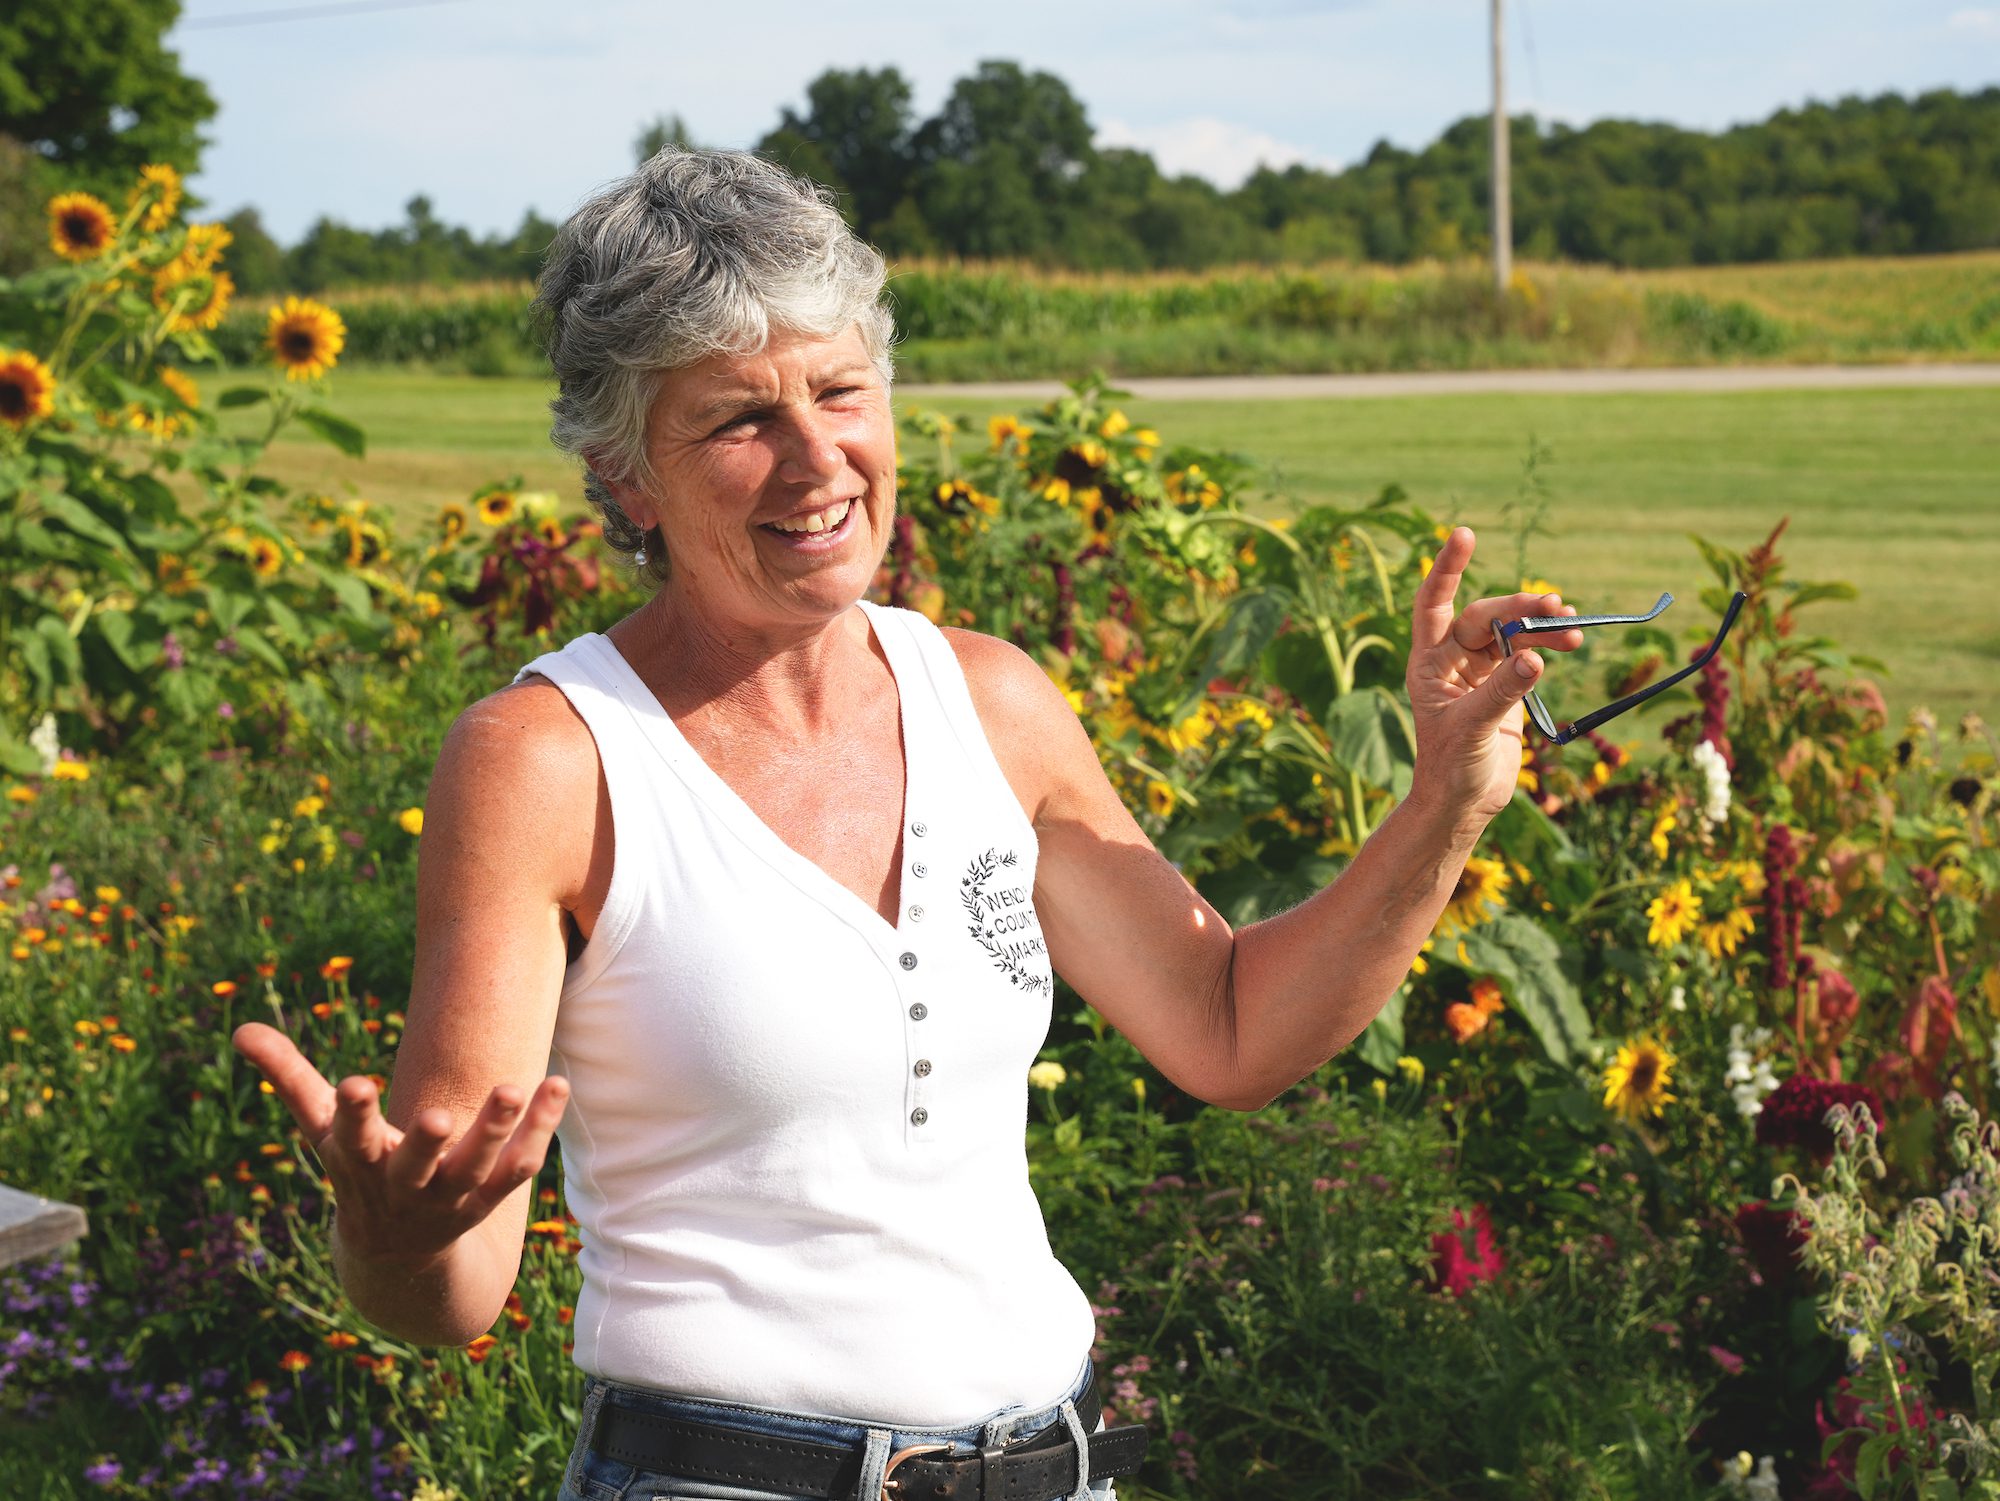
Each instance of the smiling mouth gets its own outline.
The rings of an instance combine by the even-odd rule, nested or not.
[[[831,504],[817,511],[762,525],[762,529],[786,538],[801,540],[813,537],[822,537],[840,530],[858,507],[858,499],[851,498]]]

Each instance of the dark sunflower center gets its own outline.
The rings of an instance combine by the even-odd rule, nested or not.
[[[14,378],[0,378],[0,418],[15,421],[24,420],[29,410],[28,393],[23,383]]]
[[[62,217],[62,228],[65,238],[73,244],[94,245],[100,240],[100,228],[95,216],[82,212],[72,212]]]
[[[280,336],[280,345],[286,357],[295,362],[303,362],[314,357],[317,347],[317,338],[311,330],[296,327],[286,329]]]
[[[1629,1088],[1631,1093],[1639,1095],[1651,1094],[1656,1084],[1658,1068],[1657,1060],[1650,1055],[1642,1055],[1634,1064],[1630,1075]]]

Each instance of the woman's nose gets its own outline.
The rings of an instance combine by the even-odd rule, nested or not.
[[[816,410],[809,410],[787,426],[786,445],[779,466],[779,477],[787,483],[804,484],[826,483],[837,477],[845,467],[846,459],[837,437],[836,424],[833,418]]]

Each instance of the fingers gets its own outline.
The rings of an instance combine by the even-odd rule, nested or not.
[[[1544,663],[1535,649],[1517,652],[1491,672],[1472,697],[1477,704],[1477,715],[1484,722],[1496,725],[1511,719],[1517,722],[1523,717],[1522,702],[1542,676]]]
[[[301,1054],[288,1035],[269,1025],[254,1022],[241,1025],[232,1034],[232,1044],[238,1053],[260,1070],[311,1143],[324,1138],[333,1124],[336,1103],[334,1086]]]
[[[1471,528],[1461,526],[1453,529],[1435,557],[1431,570],[1418,587],[1413,608],[1413,645],[1420,650],[1443,645],[1451,635],[1456,594],[1465,570],[1473,556],[1476,540]]]
[[[442,1188],[477,1194],[489,1208],[504,1200],[519,1184],[536,1175],[545,1161],[550,1141],[565,1112],[568,1099],[567,1080],[550,1075],[523,1099],[523,1092],[511,1084],[496,1087],[471,1126],[436,1171],[435,1180]]]
[[[1469,652],[1489,651],[1498,644],[1494,628],[1498,622],[1539,616],[1576,614],[1575,607],[1562,604],[1560,594],[1521,593],[1483,598],[1472,603],[1452,621],[1451,630],[1455,643]],[[1569,651],[1581,646],[1583,638],[1581,629],[1543,635],[1538,633],[1533,638],[1536,648]]]

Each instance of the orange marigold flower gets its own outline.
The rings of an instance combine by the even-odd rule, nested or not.
[[[574,1308],[569,1305],[559,1305],[557,1316],[560,1325],[567,1326],[571,1324],[574,1316]]]
[[[312,1358],[304,1352],[289,1349],[280,1359],[279,1364],[287,1372],[296,1373],[308,1369],[312,1364]]]
[[[237,991],[238,987],[234,981],[222,980],[212,984],[211,989],[213,994],[218,998],[227,999],[233,996]]]
[[[480,1336],[465,1347],[465,1353],[475,1363],[483,1363],[490,1351],[498,1342],[496,1336],[485,1334]]]
[[[109,1045],[116,1050],[129,1053],[136,1050],[138,1044],[135,1039],[123,1034],[113,1035],[109,1040]]]
[[[322,964],[319,971],[322,978],[332,980],[346,977],[350,971],[354,961],[350,956],[333,956]]]
[[[1490,977],[1483,977],[1472,984],[1471,991],[1471,1000],[1474,1007],[1488,1017],[1505,1008],[1500,985]]]
[[[1454,1003],[1446,1008],[1443,1020],[1457,1042],[1463,1044],[1485,1029],[1489,1020],[1488,1014],[1472,1005],[1461,1003]]]
[[[351,1333],[344,1331],[334,1331],[327,1335],[324,1342],[328,1347],[335,1349],[351,1349],[359,1343],[358,1337]]]

